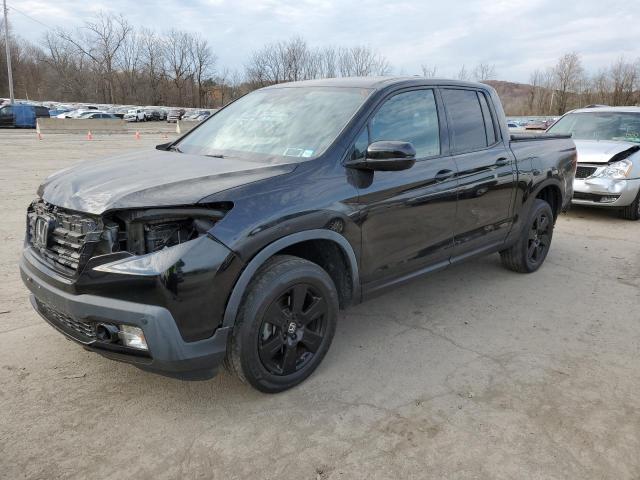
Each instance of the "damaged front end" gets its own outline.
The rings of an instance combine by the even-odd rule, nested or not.
[[[578,152],[578,165],[574,182],[574,192],[572,203],[583,205],[611,207],[623,207],[632,203],[637,196],[640,188],[640,160],[637,155],[640,150],[638,145],[619,144],[609,142],[576,141]]]
[[[33,306],[51,325],[72,339],[95,351],[160,373],[199,370],[200,366],[185,360],[204,356],[217,359],[225,352],[227,331],[221,325],[227,298],[243,265],[231,250],[214,238],[209,232],[232,208],[232,203],[206,204],[195,206],[112,211],[97,215],[68,210],[36,199],[28,208],[25,247],[20,267],[23,280],[31,292]],[[208,364],[206,377],[212,372]]]
[[[151,254],[160,250],[187,242],[206,234],[231,208],[231,204],[206,205],[199,207],[162,208],[117,211],[101,215],[87,214],[68,210],[47,203],[40,199],[31,204],[27,213],[26,245],[31,247],[48,265],[58,272],[66,276],[76,276],[81,272],[90,259],[120,252],[133,255]]]

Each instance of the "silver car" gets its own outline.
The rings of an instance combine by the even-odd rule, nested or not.
[[[599,106],[574,110],[561,117],[547,132],[557,134],[572,134],[578,153],[578,164],[574,184],[573,204],[618,209],[624,218],[635,220],[640,219],[640,107],[615,107]]]

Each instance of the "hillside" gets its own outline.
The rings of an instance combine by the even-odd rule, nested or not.
[[[533,87],[531,85],[500,80],[488,80],[483,82],[495,88],[502,102],[504,108],[507,115],[523,115],[528,96]]]

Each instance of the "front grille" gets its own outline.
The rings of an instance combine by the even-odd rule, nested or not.
[[[591,166],[580,166],[580,164],[577,168],[576,172],[575,177],[581,179],[590,177],[597,169],[597,167]]]
[[[27,234],[29,243],[40,255],[45,261],[59,271],[71,275],[78,271],[91,256],[93,252],[93,247],[101,238],[102,230],[98,220],[87,215],[69,211],[50,205],[43,201],[37,201],[32,204],[28,212],[28,229]],[[36,226],[40,221],[41,225]]]
[[[94,340],[96,337],[94,324],[89,323],[78,320],[67,314],[59,311],[53,307],[37,299],[36,300],[39,312],[51,323],[80,341],[87,342]]]

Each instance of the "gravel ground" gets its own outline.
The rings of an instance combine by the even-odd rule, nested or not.
[[[336,479],[441,478],[640,479],[640,272],[640,223],[625,221],[608,212],[577,208],[559,218],[551,251],[543,269],[529,276],[502,270],[497,254],[450,268],[341,313],[336,337],[325,361],[308,381],[291,391],[271,396],[256,392],[225,373],[210,381],[187,383],[149,374],[84,351],[47,326],[31,309],[17,269],[23,236],[25,209],[45,175],[81,160],[161,143],[163,135],[142,130],[140,141],[130,135],[98,136],[89,142],[81,135],[47,135],[39,142],[33,132],[0,130],[0,196],[3,208],[0,254],[0,478],[91,478]]]

